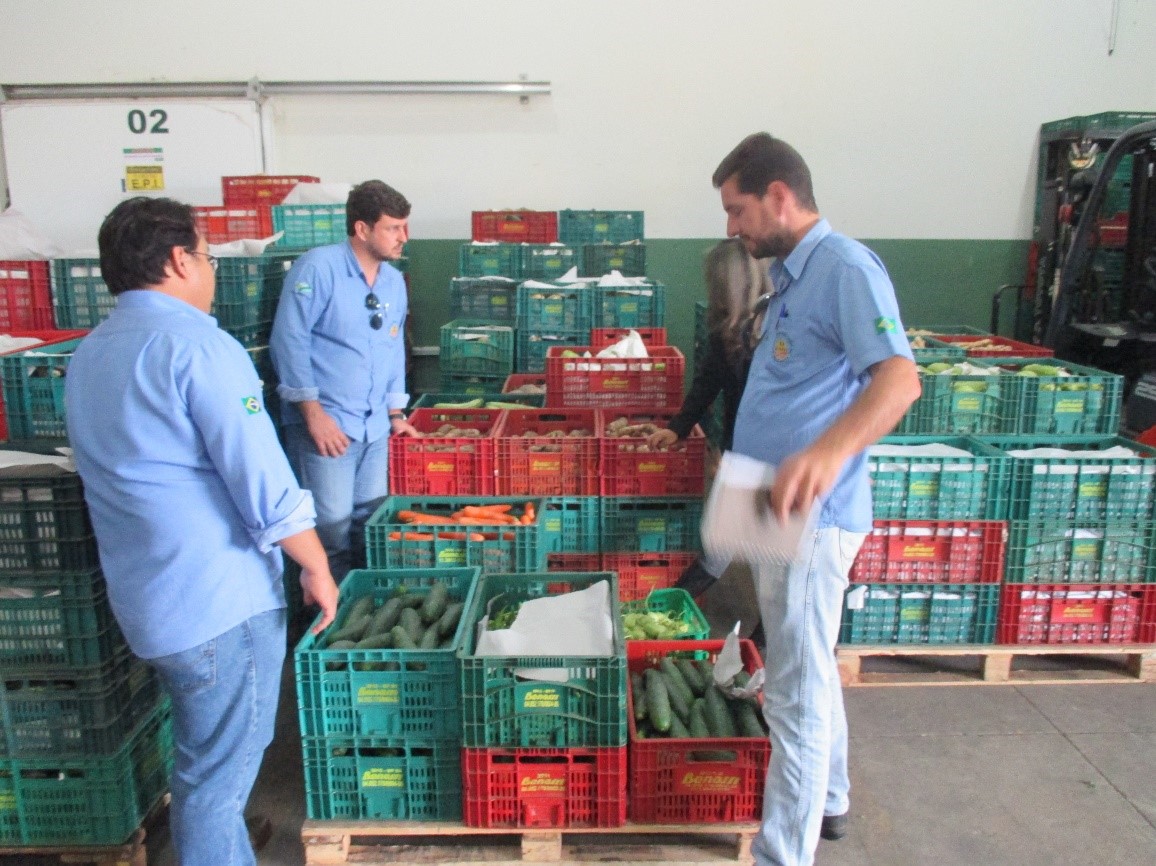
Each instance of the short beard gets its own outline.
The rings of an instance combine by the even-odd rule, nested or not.
[[[784,259],[796,246],[795,240],[789,231],[783,229],[768,237],[755,240],[753,248],[747,247],[755,259],[771,258]]]

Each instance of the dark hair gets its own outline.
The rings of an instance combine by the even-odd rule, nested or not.
[[[813,212],[817,212],[810,171],[800,154],[787,143],[764,132],[749,135],[724,158],[712,176],[713,185],[718,189],[733,175],[737,175],[737,184],[740,192],[763,197],[770,183],[777,180],[782,182],[793,192],[801,206]]]
[[[157,285],[165,281],[167,264],[174,246],[195,251],[199,238],[192,207],[168,198],[134,197],[121,202],[105,217],[98,234],[101,274],[111,294],[115,296],[129,290]]]
[[[384,215],[397,219],[405,219],[410,215],[411,204],[401,193],[379,180],[370,180],[357,185],[350,191],[346,205],[347,236],[354,236],[356,222],[362,221],[371,227]]]

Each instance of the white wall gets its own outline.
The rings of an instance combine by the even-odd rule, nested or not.
[[[720,159],[746,133],[764,128],[794,144],[812,165],[820,208],[839,228],[855,236],[879,238],[1024,238],[1030,235],[1038,126],[1046,120],[1105,111],[1156,111],[1156,2],[1121,0],[1115,53],[1108,56],[1113,0],[828,0],[713,3],[684,0],[592,0],[562,4],[523,0],[343,0],[334,3],[137,0],[4,0],[0,13],[0,83],[172,80],[508,80],[523,75],[552,82],[553,94],[522,104],[510,97],[409,96],[281,98],[273,102],[277,145],[270,171],[313,173],[327,180],[386,179],[414,201],[413,230],[418,237],[466,237],[471,209],[588,207],[644,209],[652,237],[713,237],[724,230],[720,207],[708,178]]]

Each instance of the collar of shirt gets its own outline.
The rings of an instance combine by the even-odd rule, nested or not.
[[[394,262],[387,260],[379,262],[377,277],[371,285],[366,278],[361,265],[353,251],[351,241],[347,238],[343,243],[343,254],[349,276],[356,278],[376,291],[375,287],[381,282],[384,268],[388,266],[392,267]]]
[[[198,318],[216,327],[217,322],[215,318],[184,301],[162,292],[150,289],[134,289],[122,293],[117,300],[117,307],[125,309],[165,310],[180,313]]]
[[[833,232],[826,219],[820,218],[785,259],[775,261],[771,268],[771,276],[776,289],[776,294],[781,294],[787,286],[799,280],[810,257],[821,241]]]

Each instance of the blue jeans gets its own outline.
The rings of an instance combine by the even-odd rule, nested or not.
[[[364,524],[389,493],[388,461],[390,436],[386,435],[372,442],[350,442],[345,454],[339,457],[326,457],[319,454],[304,424],[292,424],[285,427],[286,450],[302,487],[312,492],[317,514],[316,530],[328,556],[331,573],[339,583],[351,568],[365,567]]]
[[[252,866],[256,863],[244,819],[244,810],[267,747],[272,740],[286,646],[286,610],[281,608],[257,614],[238,626],[195,648],[150,660],[172,701],[175,745],[175,765],[171,786],[170,830],[181,866]]]
[[[805,537],[797,560],[788,567],[761,564],[754,569],[761,616],[766,632],[764,714],[769,726],[772,751],[766,783],[762,827],[751,848],[758,866],[812,866],[823,815],[839,815],[848,811],[850,786],[847,764],[847,725],[835,652],[849,570],[866,535],[828,527]]]

